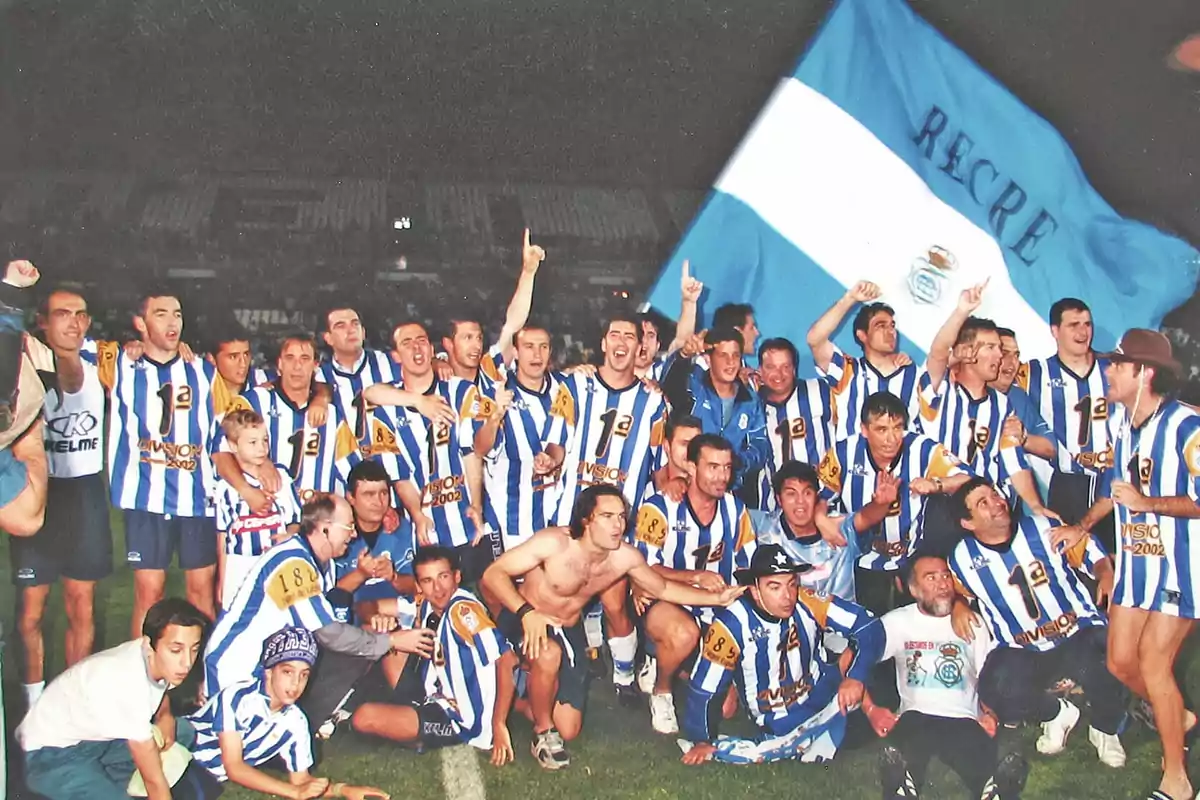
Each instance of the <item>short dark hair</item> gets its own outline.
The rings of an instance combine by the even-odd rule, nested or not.
[[[1064,297],[1052,304],[1049,313],[1049,324],[1052,326],[1057,326],[1061,324],[1064,313],[1068,311],[1087,311],[1090,315],[1090,308],[1085,302],[1077,298],[1071,297]]]
[[[738,347],[740,353],[744,348],[744,339],[740,332],[732,327],[725,326],[715,327],[706,335],[705,342],[707,346],[714,348],[719,344],[726,342],[734,342]]]
[[[350,310],[355,312],[359,317],[361,324],[362,320],[362,315],[357,309],[355,303],[346,298],[338,298],[325,305],[321,319],[321,331],[326,333],[330,332],[329,318],[333,312],[341,310]]]
[[[772,478],[772,489],[774,494],[778,496],[782,491],[787,480],[796,480],[809,485],[816,491],[820,491],[820,481],[816,469],[811,465],[791,458],[780,467]]]
[[[230,313],[221,315],[207,324],[207,350],[215,356],[219,353],[222,345],[240,341],[249,343],[251,339],[249,332],[234,315]]]
[[[86,305],[87,299],[84,295],[81,288],[75,285],[67,284],[56,284],[42,294],[38,303],[37,312],[40,316],[45,317],[49,315],[49,303],[51,298],[57,294],[64,294],[76,296],[84,300]]]
[[[869,395],[863,406],[862,419],[864,423],[869,423],[872,419],[880,417],[892,417],[902,419],[907,427],[909,420],[909,411],[901,399],[892,393],[885,391],[880,391]]]
[[[722,436],[712,433],[701,433],[689,442],[687,456],[688,461],[694,464],[697,463],[702,449],[711,449],[732,454],[733,450],[732,444]]]
[[[1006,327],[997,326],[994,328],[1000,337],[1007,337],[1017,339],[1016,334],[1014,330]]]
[[[643,331],[640,320],[637,316],[628,314],[617,314],[607,319],[604,324],[601,334],[602,340],[614,323],[629,323],[635,328],[637,341],[640,343],[643,338]]]
[[[859,307],[852,324],[852,330],[857,342],[859,332],[863,333],[865,337],[873,317],[880,313],[885,313],[895,318],[895,309],[885,302],[873,302]],[[860,346],[865,349],[865,342],[859,341]]]
[[[916,595],[913,591],[915,574],[915,566],[920,561],[928,559],[934,559],[948,563],[947,555],[930,546],[923,544],[910,556],[902,568],[904,584],[908,589],[910,594]]]
[[[643,323],[647,323],[654,327],[661,341],[664,331],[668,329],[672,322],[653,308],[639,314],[639,320]]]
[[[207,630],[211,620],[192,604],[183,598],[167,597],[153,604],[145,615],[142,625],[142,635],[147,637],[152,648],[157,644],[168,626],[175,625],[182,627],[200,627],[202,636]]]
[[[969,316],[960,329],[956,339],[956,345],[964,345],[973,343],[981,332],[995,332],[997,326],[991,319]]]
[[[520,335],[530,331],[540,331],[547,334],[547,336],[550,340],[550,346],[553,351],[553,337],[547,327],[543,325],[535,323],[528,322],[512,334],[512,345],[514,348],[518,346]]]
[[[457,333],[458,328],[461,324],[472,323],[478,325],[482,334],[483,328],[483,324],[476,319],[468,317],[464,315],[455,315],[447,321],[444,337],[452,340]]]
[[[385,467],[378,461],[367,459],[359,462],[351,469],[346,479],[346,496],[354,495],[358,485],[362,482],[383,482],[390,486],[391,480]]]
[[[1157,367],[1150,365],[1153,369],[1150,384],[1150,388],[1153,393],[1160,396],[1175,396],[1182,387],[1183,381],[1177,374],[1166,368]]]
[[[328,493],[314,493],[308,502],[304,503],[301,510],[300,534],[308,536],[317,530],[318,525],[331,519],[336,509],[335,495]]]
[[[182,302],[178,292],[172,288],[164,284],[153,284],[142,289],[133,311],[133,315],[144,317],[149,302],[153,299],[163,297],[167,297],[179,299],[182,307]]]
[[[783,351],[788,353],[791,359],[793,369],[798,369],[799,358],[798,351],[794,344],[788,339],[782,337],[768,338],[762,342],[758,350],[758,360],[761,365],[765,353],[771,351]]]
[[[414,574],[417,567],[440,560],[445,560],[448,564],[452,571],[460,571],[460,562],[458,554],[451,548],[435,545],[418,548],[413,561]]]
[[[745,326],[748,318],[755,313],[752,305],[743,303],[726,303],[716,309],[713,316],[712,329],[723,327],[738,328]]]
[[[993,487],[992,482],[982,477],[973,476],[955,491],[951,499],[951,510],[957,514],[959,520],[970,520],[971,513],[968,503],[968,496],[974,491],[982,487]]]
[[[681,413],[678,412],[668,417],[665,428],[665,439],[669,441],[673,440],[674,435],[677,430],[681,428],[690,428],[703,431],[703,423],[701,419],[693,414]]]
[[[585,521],[593,514],[601,497],[616,497],[622,500],[627,516],[629,512],[629,504],[619,488],[609,484],[597,484],[588,487],[581,492],[575,500],[569,525],[570,534],[573,539],[580,539],[583,535]]]

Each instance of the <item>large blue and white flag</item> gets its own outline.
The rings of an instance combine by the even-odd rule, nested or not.
[[[904,350],[919,357],[954,306],[960,290],[990,277],[981,313],[1018,332],[1025,355],[1036,358],[1054,352],[1047,317],[1052,302],[1067,295],[1082,298],[1094,311],[1097,348],[1111,347],[1127,327],[1158,327],[1163,315],[1186,299],[1195,287],[1200,254],[1186,242],[1120,216],[1091,188],[1066,141],[1048,124],[919,17],[901,0],[839,0],[793,73],[783,80],[724,170],[649,296],[650,305],[673,317],[679,311],[681,262],[707,285],[702,307],[707,314],[726,301],[752,303],[764,336],[786,336],[802,348],[809,325],[857,280],[868,279],[883,287],[883,300],[895,307]],[[848,323],[837,337],[846,352],[858,352]]]

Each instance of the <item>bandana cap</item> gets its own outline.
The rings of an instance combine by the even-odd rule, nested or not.
[[[299,627],[285,627],[268,637],[264,645],[260,663],[265,670],[282,663],[292,661],[301,661],[312,667],[315,663],[318,652],[318,645],[313,635],[306,629]]]

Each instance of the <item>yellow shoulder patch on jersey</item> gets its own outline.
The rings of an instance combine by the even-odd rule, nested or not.
[[[799,601],[805,605],[812,613],[820,626],[825,627],[827,623],[827,616],[829,607],[831,603],[831,597],[827,594],[821,594],[809,588],[801,588],[799,591]]]
[[[480,393],[475,385],[471,385],[467,389],[463,396],[462,402],[457,412],[459,419],[474,418],[479,404]]]
[[[319,576],[312,564],[300,557],[293,557],[285,560],[272,571],[265,584],[265,592],[279,610],[284,610],[300,602],[321,594],[321,586]]]
[[[661,447],[665,440],[665,417],[661,417],[652,424],[650,436],[650,447]]]
[[[1022,389],[1027,392],[1029,391],[1030,373],[1029,363],[1023,362],[1019,364],[1015,379],[1015,383]]]
[[[843,355],[843,360],[844,366],[841,377],[837,383],[831,389],[831,393],[836,396],[844,393],[849,386],[854,377],[857,366],[857,362],[854,358]]]
[[[106,389],[112,389],[115,383],[117,357],[120,351],[120,345],[114,341],[97,341],[97,366],[99,380]]]
[[[735,548],[735,552],[739,552],[756,539],[756,535],[751,517],[748,510],[743,509],[738,521],[738,533]]]
[[[702,654],[705,659],[730,671],[735,668],[741,653],[740,646],[727,626],[720,620],[714,620],[705,633],[702,649]]]
[[[931,452],[929,463],[925,471],[924,477],[931,480],[935,478],[944,479],[961,472],[961,461],[941,444],[937,444]]]
[[[1084,536],[1073,546],[1065,550],[1064,553],[1071,567],[1075,569],[1079,569],[1083,566],[1086,554],[1088,544],[1091,539],[1091,535],[1089,534]],[[1052,531],[1053,527],[1048,530]]]
[[[1190,474],[1193,477],[1200,476],[1200,430],[1196,430],[1184,445],[1182,452]]]
[[[501,379],[500,373],[493,358],[489,355],[485,354],[480,363],[480,371],[491,380],[495,382]]]
[[[347,457],[352,453],[358,450],[359,443],[347,423],[344,420],[339,423],[335,437],[334,446],[334,459],[335,463]]]
[[[377,419],[372,419],[371,437],[369,446],[370,456],[383,453],[394,455],[399,455],[401,451],[395,435],[386,424]]]
[[[576,418],[575,400],[566,385],[560,385],[550,408],[550,415],[563,419],[569,425],[574,425]]]
[[[639,509],[636,522],[635,536],[636,540],[656,548],[661,548],[664,544],[668,529],[667,519],[661,510],[652,503],[644,503]]]
[[[497,404],[492,398],[480,393],[478,399],[478,404],[475,411],[474,419],[479,420],[486,420],[497,410]]]
[[[822,484],[835,492],[840,492],[842,487],[842,469],[836,453],[836,448],[830,448],[824,456],[818,466],[818,478]]]
[[[251,405],[248,400],[240,395],[238,395],[229,402],[228,407],[225,412],[226,414],[241,410],[249,411],[253,410]]]
[[[917,394],[919,406],[919,413],[922,419],[932,422],[937,418],[938,410],[934,403],[936,396],[936,390],[931,387],[924,390],[918,390]],[[927,393],[933,396],[927,399]]]
[[[461,600],[454,603],[451,608],[449,618],[453,632],[463,641],[469,642],[479,633],[495,626],[486,610],[479,602],[471,600]]]

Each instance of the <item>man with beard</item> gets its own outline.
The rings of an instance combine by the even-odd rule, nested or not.
[[[688,487],[685,497],[678,502],[660,494],[652,496],[639,508],[635,530],[635,544],[650,566],[666,580],[717,592],[732,584],[734,569],[747,567],[756,543],[749,513],[742,502],[729,492],[733,467],[733,449],[723,437],[705,433],[693,438],[688,446]],[[646,603],[635,592],[635,604],[642,610],[646,635],[656,648],[657,678],[649,700],[652,726],[660,735],[679,732],[671,683],[683,663],[696,651],[702,630],[713,620],[710,608],[689,608],[663,602]]]
[[[515,291],[507,309],[504,324],[496,343],[488,351],[484,359],[482,327],[478,321],[466,319],[450,319],[449,335],[443,337],[441,341],[454,376],[473,383],[485,390],[502,381],[515,353],[514,335],[525,326],[531,307],[535,276],[546,254],[542,247],[530,243],[530,230],[525,228],[522,250],[522,265]]]
[[[938,375],[931,369],[921,397],[923,431],[941,443],[976,475],[988,478],[1010,501],[1023,500],[1030,514],[1058,516],[1044,507],[1023,446],[1027,438],[1005,395],[990,387],[989,382],[997,378],[1002,358],[999,335],[992,320],[969,316],[957,332],[954,348],[963,356],[948,374]],[[943,504],[926,510],[925,532],[927,545],[948,553],[958,535],[957,513]],[[966,305],[979,305],[978,296],[960,302],[960,310]],[[941,544],[932,541],[933,536],[945,539]]]
[[[552,353],[550,335],[543,327],[525,326],[514,335],[516,350],[515,368],[502,382],[495,384],[475,421],[473,445],[476,455],[483,460],[487,517],[499,522],[503,550],[515,547],[546,526],[556,503],[561,478],[559,467],[563,459],[562,446],[544,442],[550,420],[551,406],[563,379],[549,370]]]
[[[785,463],[793,460],[816,466],[833,443],[832,401],[828,382],[819,379],[797,380],[798,353],[790,341],[781,337],[765,340],[759,350],[760,395],[765,407],[766,430],[771,443],[771,457],[766,468],[760,473],[758,509],[773,510],[777,494],[772,488],[773,477]]]
[[[1095,503],[1097,482],[1112,465],[1112,441],[1109,428],[1110,406],[1106,394],[1108,360],[1097,355],[1092,348],[1094,328],[1091,312],[1086,303],[1076,298],[1063,298],[1052,305],[1049,314],[1050,329],[1057,346],[1056,354],[1047,358],[1031,360],[1020,384],[1057,437],[1059,454],[1048,492],[1048,503],[1070,523],[1077,523]],[[1116,542],[1112,515],[1099,520],[1095,533],[1111,552]]]
[[[503,554],[489,567],[483,578],[483,588],[503,606],[496,620],[510,642],[519,647],[529,669],[529,700],[533,721],[532,753],[544,769],[555,770],[568,766],[571,761],[563,743],[577,736],[582,726],[588,669],[584,655],[585,646],[580,616],[592,597],[630,580],[645,597],[680,605],[729,605],[744,591],[741,587],[727,587],[716,593],[666,580],[647,565],[641,554],[626,541],[629,505],[618,486],[599,484],[585,488],[574,502],[569,527],[545,529],[520,546]],[[629,347],[630,364],[635,348]],[[523,577],[520,587],[513,581]]]
[[[569,525],[578,496],[588,487],[603,484],[617,487],[619,492],[634,509],[641,502],[651,478],[663,440],[667,404],[660,393],[649,388],[636,378],[634,366],[642,331],[637,320],[618,316],[608,322],[601,346],[605,361],[593,374],[579,373],[564,377],[550,408],[551,422],[546,442],[563,447],[562,480],[557,509],[552,519],[557,526]],[[623,581],[614,581],[601,596],[608,628],[608,641],[614,664],[614,681],[618,692],[630,702],[638,701],[634,686],[634,661],[637,650],[637,635],[626,607],[629,586]]]
[[[959,488],[952,500],[967,534],[954,548],[948,562],[967,598],[976,600],[996,644],[979,676],[979,697],[1003,724],[1039,722],[1043,732],[1035,744],[1039,753],[1052,756],[1064,750],[1068,736],[1080,719],[1079,707],[1046,691],[1065,676],[1082,686],[1092,711],[1088,737],[1102,763],[1115,769],[1125,765],[1126,755],[1118,735],[1124,721],[1127,693],[1106,666],[1107,622],[1097,605],[1105,605],[1113,590],[1113,565],[1092,536],[1080,540],[1074,548],[1060,553],[1050,539],[1058,522],[1044,516],[1013,517],[1007,501],[987,479],[975,477]],[[1097,581],[1095,603],[1076,572],[1081,569]]]
[[[663,387],[675,411],[693,414],[702,420],[704,432],[720,435],[730,443],[735,454],[735,470],[731,489],[740,493],[747,480],[755,477],[768,463],[771,449],[762,402],[758,396],[741,378],[743,363],[743,342],[741,334],[732,328],[716,328],[706,336],[709,367],[705,369],[686,358],[677,359],[665,377]],[[756,494],[757,486],[749,487],[751,496]]]
[[[977,633],[971,643],[961,639],[952,628],[951,613],[956,597],[954,578],[944,558],[919,551],[908,564],[907,587],[916,602],[888,613],[882,619],[887,639],[881,660],[894,659],[900,705],[897,713],[864,701],[863,707],[879,737],[890,737],[881,754],[881,779],[884,797],[916,799],[920,793],[930,757],[936,755],[962,779],[971,798],[1015,800],[1023,786],[1028,766],[1016,752],[1008,755],[997,764],[996,720],[979,702],[977,683],[992,643],[985,631]],[[930,668],[916,669],[919,663]]]

